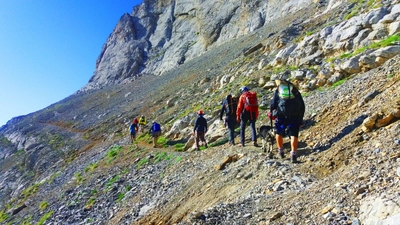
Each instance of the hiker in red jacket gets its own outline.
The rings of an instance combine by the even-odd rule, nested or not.
[[[241,88],[240,87],[240,91],[241,95],[238,102],[236,117],[238,124],[240,121],[240,143],[242,147],[245,145],[245,130],[247,122],[250,121],[250,126],[252,137],[253,145],[257,147],[258,147],[257,140],[255,124],[259,114],[258,108],[257,97],[255,92],[250,92],[248,88],[245,86]]]

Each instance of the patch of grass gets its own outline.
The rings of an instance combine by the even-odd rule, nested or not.
[[[345,53],[340,56],[338,57],[341,59],[346,59],[351,57],[352,56],[354,55],[351,53]]]
[[[48,219],[49,219],[54,212],[55,211],[52,211],[48,212],[42,216],[39,220],[37,224],[39,225],[43,225],[46,221]]]
[[[43,211],[44,210],[49,206],[48,202],[46,201],[44,201],[39,204],[39,209]]]
[[[180,156],[179,156],[175,158],[175,162],[179,162],[184,158]]]
[[[123,147],[121,146],[115,145],[117,146],[112,146],[108,152],[107,152],[106,156],[108,159],[107,163],[109,163],[113,161],[123,149]]]
[[[63,148],[61,147],[65,146],[65,144],[63,140],[63,137],[61,135],[55,134],[51,134],[49,138],[50,138],[49,145],[54,149]]]
[[[121,176],[117,175],[112,178],[107,182],[106,187],[108,187],[109,189],[109,187],[120,179],[120,177]]]
[[[185,144],[181,143],[178,143],[174,145],[174,150],[177,151],[184,151]]]
[[[40,184],[36,183],[38,184],[34,184],[30,186],[22,191],[21,195],[24,199],[28,197],[29,196],[30,196],[37,192],[38,188],[39,188]]]
[[[81,173],[79,172],[78,172],[74,174],[74,176],[76,179],[78,184],[82,184],[84,180],[84,178],[83,178]]]
[[[164,137],[166,136],[162,135],[158,138],[157,143],[157,144],[161,145],[165,147],[168,147],[167,142],[169,141]]]
[[[55,179],[60,176],[61,173],[59,172],[55,172],[57,173],[53,174],[47,182],[49,184],[51,184],[54,180]]]
[[[90,163],[84,170],[84,172],[90,172],[97,168],[98,164],[96,163]]]
[[[160,152],[155,155],[155,159],[154,162],[157,163],[161,161],[171,160],[170,159],[174,156],[171,154],[166,153],[168,152]]]
[[[0,211],[0,222],[3,222],[9,218],[9,215],[4,212],[4,210]]]
[[[349,58],[353,56],[357,55],[364,52],[369,49],[376,49],[386,47],[392,45],[396,42],[400,41],[400,36],[399,34],[395,34],[395,35],[390,36],[387,38],[380,41],[367,46],[361,47],[357,49],[352,53],[348,53],[344,54],[345,57],[341,57],[343,56],[343,54],[340,58]]]
[[[29,216],[22,221],[20,225],[32,225],[32,215]]]
[[[339,86],[345,82],[346,80],[347,79],[343,79],[341,80],[340,80],[332,84],[332,88],[335,88]]]
[[[137,164],[137,169],[140,169],[141,166],[149,162],[149,159],[145,158],[143,159],[141,159]]]
[[[209,147],[221,146],[222,145],[228,142],[228,139],[225,138],[225,139],[220,140],[216,142],[214,142],[210,144],[209,143]]]
[[[143,142],[149,143],[150,142],[151,144],[152,140],[152,136],[150,134],[146,133],[143,133],[139,135],[137,139],[138,141]]]
[[[95,204],[96,200],[97,199],[93,196],[91,196],[88,201],[85,207],[85,208],[89,209]]]
[[[117,200],[118,201],[120,201],[125,197],[125,193],[119,193]]]

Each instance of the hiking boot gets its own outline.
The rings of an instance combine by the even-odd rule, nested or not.
[[[256,143],[258,142],[254,142],[254,147],[261,147]]]
[[[245,146],[244,143],[240,143],[239,146],[240,147],[244,147]]]
[[[278,152],[278,154],[280,158],[284,158],[284,153],[283,149],[279,149]]]
[[[293,163],[297,162],[297,159],[296,152],[292,151],[291,153],[291,157],[289,158],[291,158],[291,162]]]

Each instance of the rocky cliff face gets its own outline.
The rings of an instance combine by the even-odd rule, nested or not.
[[[274,20],[285,19],[285,16],[302,9],[320,5],[311,0],[267,1],[258,0],[254,1],[232,0],[233,1],[217,0],[196,1],[198,0],[154,1],[144,0],[142,4],[135,7],[132,13],[123,15],[112,33],[104,45],[96,64],[96,69],[86,88],[102,86],[145,74],[159,75],[191,60],[209,50],[238,37],[251,33]]]
[[[253,1],[202,1],[147,1],[136,7],[131,15],[123,15],[104,47],[98,60],[95,75],[83,90],[37,112],[12,119],[0,129],[0,223],[15,224],[51,223],[56,224],[396,224],[400,214],[398,195],[400,144],[400,73],[399,42],[400,1],[361,1],[270,1],[266,3]],[[293,164],[286,158],[269,158],[262,149],[247,145],[243,147],[226,145],[227,132],[220,118],[220,101],[229,94],[235,94],[243,84],[257,92],[260,103],[260,117],[255,126],[270,125],[270,120],[266,116],[277,78],[289,78],[299,87],[306,104],[306,114],[299,138],[298,163]],[[151,137],[146,133],[139,133],[135,144],[130,143],[127,129],[133,118],[146,114],[148,121],[156,120],[162,125],[163,133],[158,148],[150,148]],[[206,137],[210,148],[193,152],[193,122],[199,109],[205,111],[209,127]],[[285,151],[290,151],[289,141],[285,139]],[[251,137],[247,128],[246,137]]]

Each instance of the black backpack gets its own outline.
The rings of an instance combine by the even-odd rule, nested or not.
[[[238,99],[240,98],[236,97],[231,97],[230,99],[228,98],[226,99],[225,110],[227,115],[232,115],[236,116],[236,114],[238,103]]]
[[[277,90],[279,95],[278,108],[278,114],[287,118],[298,118],[302,115],[300,111],[301,111],[302,105],[301,101],[299,98],[301,97],[299,92],[295,86],[290,82],[288,81],[284,81],[286,82],[283,82],[279,85]]]

